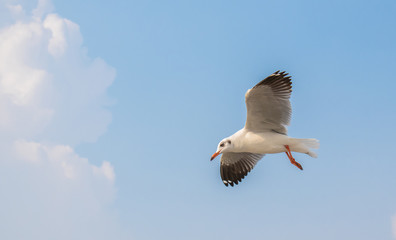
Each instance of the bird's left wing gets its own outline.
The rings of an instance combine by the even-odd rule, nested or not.
[[[251,89],[249,89],[245,95],[245,100],[247,108],[247,118],[245,128],[251,131],[257,132],[270,131],[275,131],[282,134],[286,134],[287,132],[286,125],[289,125],[291,114],[291,105],[289,99],[292,91],[291,88],[291,77],[286,73],[277,71],[260,82]]]
[[[252,170],[257,163],[265,154],[256,154],[247,152],[237,153],[232,152],[222,153],[221,161],[220,172],[223,183],[227,186],[229,185],[233,186],[239,182],[241,182],[244,177]]]

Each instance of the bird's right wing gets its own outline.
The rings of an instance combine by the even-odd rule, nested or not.
[[[241,182],[244,177],[252,170],[257,163],[265,154],[257,154],[245,152],[240,153],[228,152],[222,154],[221,161],[220,172],[223,183],[227,186],[229,185],[233,186],[239,182]]]
[[[291,114],[291,105],[289,99],[292,91],[291,88],[291,80],[287,73],[277,71],[260,82],[251,89],[249,89],[245,95],[245,100],[247,108],[247,118],[245,128],[251,131],[257,132],[270,131],[272,130],[283,134],[287,134],[286,125],[289,125]]]

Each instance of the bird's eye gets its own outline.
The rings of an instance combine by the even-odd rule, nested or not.
[[[224,143],[222,143],[221,142],[220,147],[224,147]]]
[[[230,140],[226,141],[230,144],[231,144],[231,141]]]

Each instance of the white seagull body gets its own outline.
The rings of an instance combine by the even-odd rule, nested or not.
[[[296,152],[305,153],[312,157],[317,157],[316,153],[312,152],[310,148],[319,148],[319,141],[315,139],[301,139],[288,137],[286,126],[289,125],[291,114],[291,106],[290,102],[291,88],[291,80],[287,73],[277,71],[260,82],[246,93],[245,98],[247,109],[247,118],[245,127],[231,136],[224,139],[219,143],[216,153],[212,156],[211,160],[222,153],[220,171],[223,182],[226,186],[237,184],[253,169],[256,164],[265,154],[285,152],[292,164],[293,164],[302,170],[301,165],[292,157],[291,152]]]

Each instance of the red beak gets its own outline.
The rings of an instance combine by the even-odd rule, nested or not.
[[[210,160],[212,161],[214,159],[221,153],[219,152],[217,152],[213,154]]]

